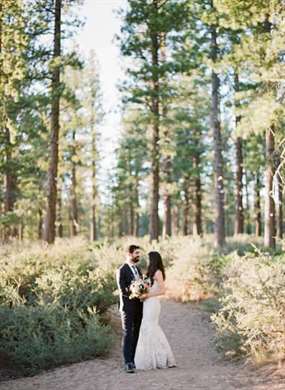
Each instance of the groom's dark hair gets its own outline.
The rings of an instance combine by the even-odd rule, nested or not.
[[[129,245],[128,249],[128,253],[132,254],[135,250],[140,249],[140,247],[136,245]]]

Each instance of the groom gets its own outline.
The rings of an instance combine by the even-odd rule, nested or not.
[[[127,256],[125,263],[117,270],[117,282],[120,293],[120,308],[122,324],[123,336],[122,345],[123,343],[123,354],[125,366],[125,371],[128,373],[133,373],[135,369],[134,358],[139,335],[139,333],[142,317],[143,303],[137,298],[129,299],[131,282],[142,277],[141,270],[136,265],[140,259],[140,247],[136,245],[129,245]]]

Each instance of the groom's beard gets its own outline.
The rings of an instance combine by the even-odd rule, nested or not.
[[[135,257],[137,258],[133,258],[132,260],[134,263],[138,263],[140,259],[139,257]]]

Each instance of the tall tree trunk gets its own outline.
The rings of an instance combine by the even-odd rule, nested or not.
[[[123,235],[128,235],[129,233],[129,226],[130,224],[128,212],[128,208],[127,204],[122,207],[124,207],[123,210]]]
[[[97,226],[96,221],[97,217],[96,208],[96,186],[93,185],[92,188],[92,213],[91,232],[91,239],[92,241],[96,241],[98,237]]]
[[[7,127],[5,130],[5,182],[4,205],[4,213],[6,214],[13,211],[16,200],[16,182],[15,169],[13,167],[12,146],[10,136],[10,132]],[[7,240],[11,237],[15,237],[18,235],[17,228],[10,226],[6,226],[4,233],[4,239]]]
[[[128,211],[127,216],[128,214],[129,220],[128,229],[127,234],[131,236],[135,236],[135,184],[135,178],[133,174],[131,163],[131,158],[130,151],[129,151],[127,159],[128,172],[129,178],[129,185],[127,189],[128,193],[128,204],[127,202]]]
[[[172,226],[172,230],[175,236],[178,236],[180,232],[180,224],[179,213],[179,209],[178,205],[175,205],[175,207],[173,207],[173,211]]]
[[[244,232],[244,219],[243,196],[243,156],[242,147],[243,149],[242,139],[239,137],[237,137],[236,142],[236,198],[236,205],[235,228],[235,234],[243,234]]]
[[[211,124],[214,142],[214,163],[215,185],[215,200],[216,206],[215,229],[215,245],[221,248],[225,243],[225,222],[224,199],[224,181],[222,148],[222,143],[220,119],[219,95],[220,81],[218,75],[212,70],[211,80],[212,78],[211,107]],[[211,32],[211,58],[214,64],[217,60],[218,47],[217,42],[217,34],[216,27],[212,27]]]
[[[72,162],[72,187],[71,194],[72,192],[71,199],[71,219],[72,225],[71,223],[72,229],[72,235],[75,236],[78,234],[78,214],[77,195],[77,173],[76,164]]]
[[[138,212],[136,212],[135,217],[135,236],[138,237],[139,237],[140,233],[140,217]]]
[[[200,173],[197,173],[195,180],[195,219],[194,230],[195,234],[196,234],[202,237],[203,235],[202,214],[202,189]],[[196,160],[197,162],[197,157]]]
[[[58,226],[58,235],[61,239],[63,236],[63,231],[62,214],[62,193],[61,184],[58,188],[58,198],[57,202],[58,210],[57,220]]]
[[[139,199],[139,179],[138,175],[136,175],[135,180],[134,196],[135,200],[135,233],[136,237],[139,237],[139,232],[140,224],[139,226],[140,221],[139,206],[140,208]]]
[[[57,202],[57,183],[58,161],[59,124],[60,96],[59,85],[60,87],[60,64],[54,64],[52,72],[52,81],[51,86],[52,94],[51,117],[51,136],[50,157],[50,161],[48,173],[48,181],[47,208],[44,233],[44,239],[49,243],[53,243],[55,239],[56,204]],[[55,0],[55,6],[54,13],[55,17],[54,22],[54,48],[53,57],[54,61],[59,61],[61,53],[61,14],[62,0]]]
[[[133,202],[134,200],[132,195],[130,195],[129,211],[130,220],[129,229],[129,234],[132,236],[136,235],[135,234],[135,215],[134,204]],[[130,194],[132,193],[132,189],[131,188],[131,192]]]
[[[172,180],[171,176],[172,166],[172,160],[170,155],[165,156],[164,164],[165,182],[166,180],[164,191],[163,198],[164,214],[163,238],[170,237],[172,234],[172,203],[170,191],[170,187]],[[166,130],[164,134],[167,143],[167,147],[169,147],[170,140],[169,139],[169,130]]]
[[[91,232],[91,239],[92,241],[96,241],[97,239],[97,234],[96,217],[96,206],[94,203],[92,206],[92,215]]]
[[[172,235],[172,221],[171,202],[171,196],[168,190],[166,188],[164,195],[163,194],[164,213],[164,227],[163,234],[164,238],[169,237]]]
[[[282,188],[283,184],[282,183],[282,179],[279,173],[279,171],[276,180],[277,180],[278,196],[277,216],[278,219],[277,224],[277,237],[281,239],[283,238],[283,193]],[[279,166],[281,162],[279,157],[278,162],[278,166]]]
[[[170,191],[170,187],[172,180],[171,176],[172,166],[172,160],[170,155],[165,156],[164,165],[164,169],[166,185],[165,185],[163,197],[164,215],[164,219],[163,234],[164,238],[169,237],[172,235],[172,204]],[[169,137],[169,130],[166,130],[164,134],[168,147],[170,142]]]
[[[152,178],[151,201],[150,226],[150,240],[158,240],[159,236],[159,216],[158,212],[159,204],[159,188],[160,158],[160,149],[159,145],[160,139],[160,133],[159,128],[160,124],[159,111],[160,106],[159,97],[159,78],[157,70],[159,65],[159,37],[157,31],[151,31],[152,51],[152,65],[153,69],[152,74],[152,104],[151,108],[153,119],[152,151],[152,158],[151,156],[152,164],[151,168]],[[158,13],[158,0],[153,0],[153,5]]]
[[[0,55],[2,58],[2,36],[3,30],[2,26],[3,22],[3,3],[1,0],[0,5]],[[4,109],[3,104],[0,104],[0,134],[3,134],[5,125],[4,124]],[[5,237],[5,233],[3,228],[0,228],[0,230],[1,238],[0,236],[1,241],[4,241]],[[0,202],[0,211],[1,211],[0,215],[2,215],[3,211],[2,204],[2,197],[1,195]],[[2,77],[2,73],[0,70],[0,88],[2,88],[2,82],[3,84]],[[0,188],[2,188],[2,182],[3,178],[1,175],[0,180]]]
[[[38,211],[38,239],[41,240],[42,238],[42,234],[43,230],[42,232],[43,224],[43,213],[41,208],[39,208]]]
[[[271,248],[275,248],[276,225],[275,220],[275,207],[272,190],[273,191],[274,164],[274,159],[275,139],[274,130],[273,126],[266,131],[266,163],[267,163],[265,179],[265,218],[264,241],[264,246]]]
[[[77,191],[77,167],[76,163],[72,158],[72,162],[71,183],[71,220],[72,236],[76,236],[78,233],[78,225],[79,227],[78,220],[78,212]],[[72,133],[72,137],[73,145],[77,144],[76,143],[76,133],[74,129]],[[76,156],[76,148],[74,145],[73,150],[73,156]]]
[[[243,196],[243,143],[241,137],[237,137],[235,145],[236,147],[236,202],[235,225],[235,234],[244,234],[244,219]],[[235,93],[238,93],[240,91],[240,87],[239,78],[237,73],[235,73],[234,78],[235,89]],[[241,119],[240,115],[236,115],[235,120],[236,128]],[[240,106],[240,102],[235,98],[235,107],[237,110]]]
[[[249,182],[248,173],[246,170],[244,174],[245,180],[245,197],[246,205],[245,203],[246,208],[245,219],[245,230],[247,234],[251,234],[252,230],[252,228],[250,218],[250,202],[249,197],[250,199],[249,190]]]
[[[10,137],[10,133],[8,129],[9,128],[6,128],[6,132],[5,159],[5,184],[4,205],[4,212],[7,213],[13,211],[15,200],[15,192],[14,194],[15,186],[15,179],[12,173],[12,157]]]
[[[194,191],[194,223],[193,232],[198,235],[201,236],[203,235],[202,214],[202,195],[201,170],[200,166],[201,160],[199,144],[202,135],[199,131],[197,135],[198,137],[195,141],[196,144],[195,153],[193,157],[193,161],[195,170]]]
[[[260,236],[262,235],[262,230],[261,211],[261,198],[260,191],[261,187],[260,178],[260,174],[261,173],[257,172],[255,178],[255,206],[254,204],[255,211],[255,235],[259,237]]]
[[[119,208],[118,212],[119,216],[122,216],[119,219],[119,237],[122,237],[124,234],[124,220],[123,215],[124,215],[121,208]]]
[[[183,235],[185,236],[189,234],[189,227],[190,223],[189,219],[190,215],[190,202],[189,185],[188,180],[185,184],[184,191],[184,196],[185,198],[183,212]]]
[[[164,127],[164,132],[163,132],[165,147],[165,155],[163,161],[163,168],[164,172],[165,182],[163,197],[164,215],[163,236],[164,238],[172,236],[172,220],[171,222],[172,214],[171,208],[172,204],[171,199],[170,187],[172,180],[171,174],[172,170],[172,159],[170,153],[170,130],[167,124]],[[161,32],[161,63],[166,63],[166,34]],[[164,100],[162,103],[162,117],[166,122],[168,107],[167,109],[167,104]]]
[[[97,216],[97,180],[96,182],[97,170],[96,164],[97,154],[96,136],[95,127],[95,111],[94,102],[93,100],[91,109],[92,111],[91,128],[92,126],[92,182],[92,212],[91,233],[91,239],[92,241],[96,241],[98,237],[97,226],[96,222]]]

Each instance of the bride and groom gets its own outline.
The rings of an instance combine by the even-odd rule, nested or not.
[[[129,245],[126,262],[117,270],[117,282],[120,295],[120,310],[122,323],[123,337],[122,341],[125,370],[128,373],[134,373],[136,368],[145,370],[150,369],[172,367],[176,366],[174,357],[165,335],[159,325],[160,305],[159,297],[165,293],[165,288],[164,284],[165,274],[164,268],[160,254],[155,251],[149,252],[149,263],[147,272],[147,276],[151,281],[149,290],[138,298],[134,298],[130,299],[131,291],[131,285],[133,281],[143,279],[142,272],[136,264],[140,261],[140,247],[133,245]]]

